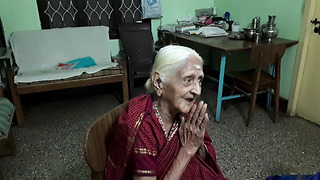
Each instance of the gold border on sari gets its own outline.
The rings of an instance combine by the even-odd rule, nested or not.
[[[169,135],[167,139],[168,142],[175,134],[178,129],[178,128],[179,127],[177,123],[174,127],[174,128],[170,134]]]
[[[130,152],[130,148],[131,149],[134,142],[135,137],[140,126],[143,119],[145,113],[141,113],[139,117],[139,118],[135,124],[133,128],[133,132],[131,137],[129,136],[128,135],[128,140],[129,142],[127,148],[127,152],[126,157],[128,157]],[[125,166],[126,168],[126,163]]]
[[[144,148],[135,148],[134,150],[136,154],[139,154],[144,155],[145,154],[153,156],[157,156],[157,155],[156,151],[152,151],[148,149]]]
[[[108,156],[107,158],[111,165],[115,168],[116,168],[116,167],[115,163],[114,163],[109,155]]]
[[[155,171],[147,170],[136,170],[137,173],[142,174],[155,174]]]

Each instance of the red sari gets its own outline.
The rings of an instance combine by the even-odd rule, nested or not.
[[[163,179],[169,170],[179,151],[181,146],[177,129],[173,131],[172,136],[168,139],[166,138],[159,122],[153,111],[151,95],[142,95],[131,100],[126,110],[121,115],[119,119],[117,129],[114,137],[112,140],[109,151],[107,155],[106,170],[106,179],[133,179],[133,175],[140,176],[155,176],[159,179]],[[216,162],[216,155],[207,131],[204,138],[204,142],[207,147],[208,151],[206,158],[204,160],[197,154],[192,158],[183,174],[181,179],[196,179],[225,180]]]

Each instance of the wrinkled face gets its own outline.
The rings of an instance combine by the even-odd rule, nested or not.
[[[190,56],[183,64],[179,65],[168,81],[164,83],[162,97],[168,104],[171,113],[188,113],[191,107],[194,103],[197,97],[200,96],[202,87],[202,81],[204,77],[203,69],[202,64],[195,56]]]

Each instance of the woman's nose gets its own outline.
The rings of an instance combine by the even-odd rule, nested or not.
[[[201,85],[197,84],[196,83],[193,87],[193,90],[192,88],[191,93],[198,95],[201,95]]]

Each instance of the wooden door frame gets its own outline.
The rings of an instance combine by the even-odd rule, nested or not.
[[[313,16],[315,12],[316,7],[315,6],[317,0],[305,0],[304,2],[303,13],[300,35],[297,53],[293,74],[290,94],[289,96],[288,109],[287,111],[291,116],[296,115],[296,111],[300,92],[305,66],[307,59],[306,57],[308,52],[309,45],[311,33],[307,33],[313,31],[313,26],[310,21],[314,18]]]

